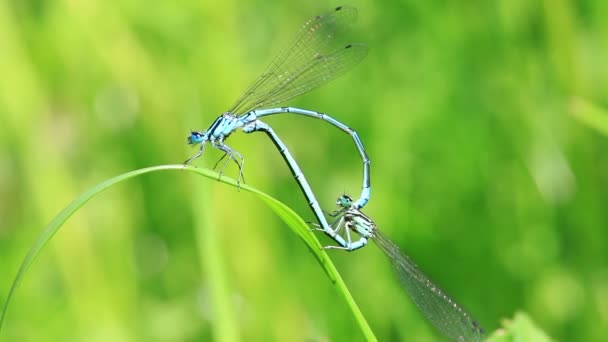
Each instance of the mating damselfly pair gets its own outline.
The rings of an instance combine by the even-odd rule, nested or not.
[[[272,107],[321,86],[348,71],[356,65],[367,55],[368,49],[365,45],[356,43],[344,43],[340,39],[357,17],[356,8],[347,6],[338,6],[331,10],[308,20],[291,43],[279,53],[260,77],[253,82],[228,111],[219,116],[205,131],[192,131],[188,137],[188,144],[200,144],[198,152],[184,163],[187,164],[201,156],[207,143],[225,153],[214,168],[225,159],[219,171],[221,175],[230,161],[235,162],[239,170],[237,182],[242,182],[245,157],[224,142],[231,134],[239,129],[246,133],[261,132],[266,133],[282,155],[308,202],[318,222],[315,226],[333,239],[339,245],[326,247],[353,251],[366,245],[369,239],[374,239],[382,251],[389,257],[409,294],[420,309],[436,328],[452,339],[466,341],[479,339],[482,331],[474,320],[458,305],[441,291],[420,272],[413,262],[386,238],[378,232],[374,223],[360,211],[369,201],[371,192],[370,161],[357,133],[347,125],[324,113],[292,107]],[[343,196],[338,202],[343,208],[336,212],[337,222],[329,224],[303,172],[283,142],[271,127],[259,119],[266,116],[287,113],[302,115],[323,120],[351,136],[363,162],[363,182],[361,194],[357,201]],[[355,241],[351,240],[351,230],[361,237]],[[345,231],[346,239],[339,233],[343,227]]]

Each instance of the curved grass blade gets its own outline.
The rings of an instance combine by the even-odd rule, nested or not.
[[[44,247],[70,217],[80,208],[91,199],[110,187],[128,179],[151,172],[171,170],[180,171],[189,171],[214,180],[218,180],[218,174],[212,171],[179,164],[177,165],[163,165],[140,169],[123,174],[107,180],[88,190],[63,209],[44,229],[25,257],[14,279],[0,314],[0,332],[6,319],[7,311],[12,299],[26,272]],[[280,217],[284,220],[287,224],[306,244],[349,307],[366,340],[375,341],[376,339],[372,331],[330,258],[325,252],[314,234],[301,217],[300,217],[287,206],[266,194],[252,187],[241,184],[240,188],[255,194],[261,199]],[[237,187],[237,181],[223,176],[219,181]]]

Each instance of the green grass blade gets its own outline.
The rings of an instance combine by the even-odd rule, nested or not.
[[[608,136],[608,110],[600,107],[582,98],[575,98],[572,102],[570,108],[570,114],[584,124],[594,129],[607,136]]]
[[[497,330],[488,338],[486,342],[501,342],[524,341],[547,342],[553,341],[544,331],[540,329],[526,313],[522,312],[517,312],[512,319],[504,319],[502,323],[502,328]]]
[[[62,226],[77,210],[94,197],[110,187],[125,180],[147,173],[166,170],[189,171],[213,179],[218,179],[218,174],[210,170],[180,165],[161,165],[132,171],[112,178],[101,183],[88,190],[62,210],[45,228],[28,252],[19,269],[12,284],[0,315],[0,332],[4,323],[9,305],[17,288],[22,281],[25,274],[42,249]],[[341,277],[336,268],[316,237],[304,220],[284,204],[256,189],[246,185],[241,185],[241,189],[251,192],[258,196],[304,241],[326,273],[335,287],[346,302],[366,339],[375,341],[376,338]],[[221,177],[221,182],[237,187],[236,181],[226,177]]]
[[[222,242],[218,233],[222,226],[213,218],[216,216],[213,198],[213,194],[209,192],[209,182],[199,182],[192,183],[191,198],[193,225],[197,246],[197,251],[201,273],[205,278],[205,286],[209,292],[210,305],[213,309],[211,340],[221,342],[231,342],[240,340],[239,320],[233,304],[233,295],[226,269],[226,264],[224,259]]]

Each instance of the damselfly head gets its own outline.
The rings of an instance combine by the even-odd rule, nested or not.
[[[341,207],[346,208],[351,206],[353,202],[353,199],[349,196],[345,194],[344,194],[337,198],[336,204]]]
[[[191,131],[187,138],[187,143],[191,145],[194,144],[198,144],[206,140],[207,140],[207,134],[204,132]]]

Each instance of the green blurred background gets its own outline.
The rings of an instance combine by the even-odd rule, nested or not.
[[[352,73],[288,104],[329,113],[358,130],[372,161],[372,199],[366,210],[384,232],[407,251],[432,278],[461,303],[491,332],[518,310],[526,311],[550,336],[561,340],[595,341],[608,339],[608,207],[608,139],[578,119],[592,117],[595,123],[606,123],[602,106],[608,106],[608,2],[555,0],[421,1],[355,1],[360,13],[353,39],[370,45],[370,55]],[[235,1],[11,1],[0,2],[0,304],[4,300],[21,260],[46,223],[76,196],[100,181],[136,168],[183,161],[196,151],[184,146],[188,129],[204,129],[235,100],[307,18],[337,5],[329,2]],[[169,172],[147,175],[108,190],[77,213],[36,260],[16,294],[0,339],[27,341],[60,340],[110,341],[221,340],[362,340],[352,315],[304,244],[269,208],[251,194],[187,173]],[[439,338],[401,290],[382,254],[374,246],[352,253],[334,252],[330,254],[380,340],[434,340]],[[267,120],[291,148],[325,209],[332,209],[336,196],[344,191],[356,195],[360,192],[361,161],[349,137],[321,121],[280,115]],[[247,157],[246,181],[289,205],[307,220],[313,219],[304,199],[277,151],[264,135],[234,133],[228,143]],[[196,165],[211,166],[221,154],[210,150]],[[237,176],[233,165],[226,174]]]

